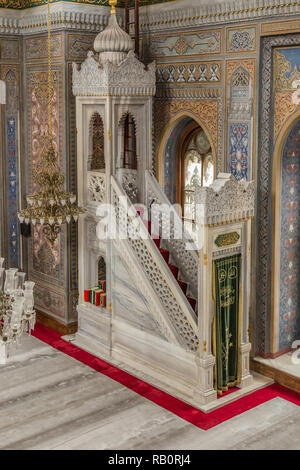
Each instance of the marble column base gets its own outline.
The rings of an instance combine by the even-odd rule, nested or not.
[[[252,385],[253,383],[253,377],[250,373],[249,375],[242,377],[241,381],[239,385],[239,389],[240,387],[241,389]]]
[[[250,358],[251,344],[249,343],[245,343],[241,345],[240,358],[241,356],[241,381],[239,387],[242,388],[252,385],[253,381],[253,377],[250,373]]]
[[[206,405],[216,400],[217,398],[217,393],[214,389],[214,372],[215,358],[213,355],[209,355],[204,358],[197,358],[196,361],[198,369],[198,386],[194,393],[194,397],[200,405]]]

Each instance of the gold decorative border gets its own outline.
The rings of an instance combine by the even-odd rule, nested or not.
[[[263,23],[261,25],[261,36],[266,36],[282,34],[287,34],[300,32],[300,19],[295,19],[297,20],[279,21],[281,22]]]

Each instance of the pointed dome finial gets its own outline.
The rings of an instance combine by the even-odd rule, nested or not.
[[[134,51],[134,42],[131,38],[119,25],[117,19],[116,10],[117,0],[109,0],[109,4],[111,7],[111,14],[106,28],[96,36],[94,43],[94,48],[95,52],[99,53],[99,63],[111,62],[117,64],[121,63],[126,57],[129,51]]]
[[[116,8],[115,8],[117,4],[117,0],[109,0],[109,4],[111,7],[111,14],[116,14]]]

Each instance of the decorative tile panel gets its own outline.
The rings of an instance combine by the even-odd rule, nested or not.
[[[25,56],[27,61],[34,60],[48,59],[48,42],[46,35],[42,37],[37,37],[29,38],[25,39]],[[62,34],[53,34],[51,38],[51,58],[58,58],[62,57],[63,53],[63,38]]]
[[[28,132],[27,155],[27,193],[36,189],[32,178],[32,174],[33,168],[39,167],[42,149],[45,143],[45,137],[48,132],[48,74],[46,66],[32,66],[27,68],[26,76],[27,90],[27,120]],[[43,280],[53,283],[59,286],[63,286],[65,281],[65,262],[64,243],[65,235],[63,230],[52,248],[46,239],[39,225],[33,229],[32,238],[32,243],[29,244],[29,270],[32,276],[36,275]],[[59,153],[60,159],[60,164],[64,169],[65,161],[64,155],[62,151],[63,147],[63,135],[62,131],[63,115],[63,103],[64,101],[62,93],[63,82],[62,65],[53,65],[52,75],[53,83],[52,114],[52,124],[54,144]]]
[[[258,170],[258,198],[257,205],[258,209],[257,220],[258,225],[257,234],[258,243],[257,264],[257,294],[255,320],[255,345],[256,351],[265,352],[270,352],[270,322],[271,300],[271,286],[272,278],[270,269],[272,257],[272,169],[274,134],[273,92],[272,85],[274,81],[273,70],[273,57],[274,49],[279,47],[296,46],[300,46],[300,34],[271,37],[264,38],[262,44],[262,63],[261,74],[262,78],[261,97],[260,120],[259,131],[260,129],[258,155],[259,153]]]
[[[251,180],[252,156],[252,141],[254,138],[252,130],[254,128],[253,121],[254,112],[256,104],[255,89],[256,59],[242,59],[240,60],[228,60],[226,63],[226,79],[227,89],[226,87],[227,99],[228,138],[227,147],[228,156],[227,169],[234,175],[237,180],[246,179]]]
[[[229,133],[229,138],[230,166],[231,172],[236,179],[239,180],[244,179],[242,178],[248,179],[248,163],[249,155],[248,151],[249,145],[249,124],[239,124],[230,124]]]
[[[12,60],[19,61],[20,59],[20,39],[0,38],[0,59],[3,60]]]
[[[229,233],[219,234],[215,240],[214,242],[217,247],[219,248],[235,245],[239,242],[240,238],[241,238],[239,233],[237,232],[231,232]]]
[[[53,290],[48,287],[37,284],[35,286],[35,307],[39,310],[52,314],[57,317],[61,318],[65,318],[66,314],[66,302],[64,293],[60,293],[56,290]]]
[[[213,31],[206,31],[190,33],[173,34],[167,35],[157,35],[150,36],[148,47],[147,56],[152,57],[170,57],[174,56],[179,57],[183,57],[207,55],[220,54],[222,50],[222,41],[221,30],[215,30]]]
[[[20,267],[20,238],[19,223],[17,213],[19,206],[19,173],[20,169],[19,158],[19,117],[20,71],[19,66],[1,65],[1,79],[6,82],[5,128],[5,176],[4,178],[6,190],[6,201],[4,202],[5,212],[3,220],[5,221],[5,227],[3,227],[3,234],[6,239],[6,254],[8,265],[12,267]]]
[[[300,56],[299,47],[290,47],[286,48],[276,48],[274,52],[274,87],[275,91],[284,91],[295,90],[300,84]]]
[[[300,275],[300,239],[299,235],[300,227],[300,119],[294,127],[289,135],[282,154],[281,207],[280,265],[280,288],[279,311],[279,351],[291,346],[292,342],[300,339],[300,297],[299,293]]]
[[[257,47],[257,30],[256,25],[251,27],[227,28],[226,33],[226,53],[236,53],[255,52]]]
[[[183,62],[185,63],[163,64],[157,64],[157,83],[158,85],[162,83],[167,84],[186,84],[191,85],[195,84],[198,85],[204,83],[218,83],[221,81],[222,73],[222,66],[221,62],[205,62],[197,63],[193,62],[191,63]]]
[[[299,32],[300,30],[300,22],[299,18],[294,20],[283,21],[277,22],[266,22],[261,24],[261,35],[264,36],[279,34],[281,34],[285,32],[288,33],[292,33]]]
[[[249,74],[250,77],[253,83],[255,81],[256,67],[256,60],[254,59],[235,59],[233,60],[231,59],[226,61],[226,85],[230,84],[230,81],[233,74],[238,68],[242,68],[246,70]]]
[[[84,60],[87,56],[87,52],[90,50],[93,50],[93,46],[96,34],[68,34],[68,59],[80,59]]]

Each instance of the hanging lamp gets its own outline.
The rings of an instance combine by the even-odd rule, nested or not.
[[[26,196],[27,204],[27,208],[19,211],[18,216],[20,223],[36,225],[41,225],[46,238],[52,246],[60,233],[62,224],[70,223],[72,219],[76,222],[80,214],[86,211],[76,204],[76,195],[64,191],[65,179],[65,175],[60,170],[58,155],[54,147],[52,131],[52,100],[53,92],[51,63],[50,4],[50,0],[48,0],[48,96],[49,118],[49,127],[48,134],[45,139],[46,143],[42,152],[41,167],[33,171],[33,178],[39,189],[38,191]]]

